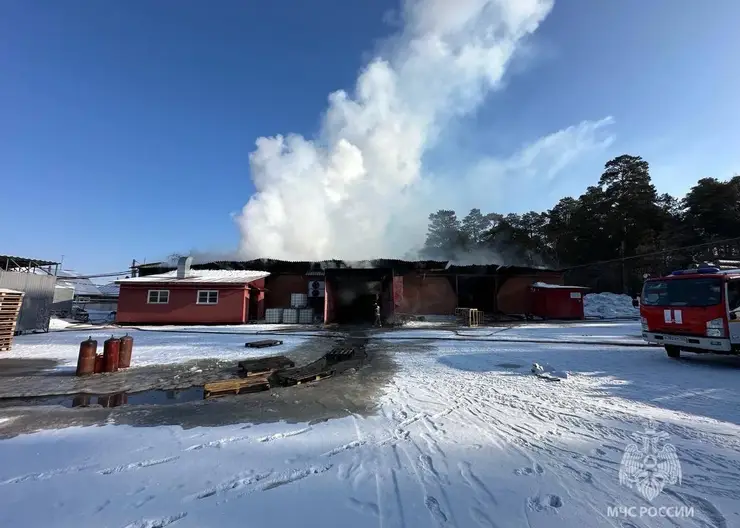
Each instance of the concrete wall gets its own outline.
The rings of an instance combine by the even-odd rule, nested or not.
[[[397,314],[408,314],[425,315],[429,314],[448,315],[454,315],[454,311],[457,306],[457,298],[452,282],[445,276],[434,276],[411,273],[403,276],[403,297],[396,311]]]
[[[116,320],[118,323],[157,324],[242,324],[246,322],[245,313],[250,294],[245,285],[204,284],[192,285],[166,285],[158,286],[150,284],[137,285],[129,284],[121,284]],[[197,290],[219,290],[219,299],[216,305],[197,305]],[[148,291],[154,289],[169,290],[169,302],[165,304],[148,304]]]
[[[7,271],[0,271],[0,287],[24,292],[24,298],[20,313],[17,320],[16,331],[20,333],[38,331],[48,331],[56,284],[56,277],[49,275],[44,275]]]
[[[563,285],[564,278],[562,273],[558,272],[549,272],[543,271],[535,274],[514,276],[500,279],[497,297],[497,305],[498,311],[507,314],[527,314],[530,310],[530,287],[535,282],[543,282],[552,284]]]

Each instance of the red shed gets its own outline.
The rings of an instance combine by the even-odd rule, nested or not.
[[[127,324],[243,324],[252,319],[262,318],[264,314],[264,280],[268,272],[245,270],[191,270],[188,262],[181,263],[178,270],[160,274],[119,280],[120,289],[116,322]]]
[[[577,286],[566,286],[541,283],[533,283],[530,289],[530,314],[546,319],[577,319],[581,320],[585,318],[584,313],[583,297],[585,293],[589,288]]]

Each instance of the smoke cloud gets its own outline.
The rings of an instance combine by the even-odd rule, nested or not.
[[[353,95],[340,90],[331,94],[318,136],[311,141],[297,134],[259,139],[249,161],[256,191],[237,218],[241,234],[240,257],[248,259],[261,257],[294,260],[346,259],[351,260],[408,256],[408,250],[423,243],[426,217],[431,211],[420,206],[418,196],[429,195],[430,178],[423,173],[422,158],[432,147],[445,124],[478,108],[488,92],[498,87],[511,60],[524,38],[533,33],[552,8],[552,0],[405,0],[401,11],[402,31],[386,43],[382,51],[359,75]]]

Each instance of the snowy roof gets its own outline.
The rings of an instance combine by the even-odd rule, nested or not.
[[[124,279],[115,282],[119,284],[140,283],[231,283],[243,284],[267,277],[271,274],[268,272],[248,270],[190,270],[189,275],[182,279],[177,278],[177,271],[172,271],[167,273]]]
[[[587,287],[578,286],[558,285],[545,283],[541,282],[536,282],[531,285],[534,287],[546,289],[591,289]]]
[[[109,297],[115,297],[119,296],[119,292],[120,288],[119,285],[113,282],[114,283],[110,283],[103,285],[99,286],[98,288],[102,295]]]
[[[76,272],[69,270],[59,270],[57,277],[57,285],[62,287],[73,288],[76,296],[98,296],[102,295],[98,287],[88,278],[79,278]]]

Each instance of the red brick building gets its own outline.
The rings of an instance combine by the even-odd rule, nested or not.
[[[192,270],[188,269],[119,280],[120,289],[116,322],[127,324],[243,324],[251,320],[264,318],[264,284],[269,272],[244,270]]]

